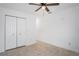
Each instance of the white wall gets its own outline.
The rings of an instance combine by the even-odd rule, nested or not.
[[[52,13],[54,14],[48,15],[47,15],[39,17],[40,27],[39,31],[38,32],[38,40],[40,40],[46,42],[50,44],[56,45],[56,46],[64,48],[78,52],[79,52],[79,22],[78,24],[79,20],[79,6],[74,6],[69,8],[63,9],[58,12],[56,11]]]
[[[30,15],[26,18],[28,19],[27,22],[27,35],[26,35],[28,40],[27,41],[27,45],[33,44],[36,43],[37,36],[37,32],[36,23],[36,17],[34,15]]]
[[[0,52],[3,52],[4,50],[4,24],[2,18],[3,13],[2,15],[3,12],[0,8]]]
[[[21,12],[9,9],[1,8],[0,9],[0,52],[3,52],[5,47],[4,46],[5,36],[4,38],[5,32],[4,33],[5,26],[4,28],[5,20],[5,16],[6,14],[9,15],[15,16],[22,17],[26,18],[26,45],[28,45],[32,44],[36,42],[35,39],[35,34],[36,36],[35,29],[36,29],[35,26],[36,26],[34,22],[35,21],[35,17],[31,16],[28,15]]]
[[[79,39],[78,41],[79,37],[79,23],[78,25],[79,19],[78,21],[79,17],[79,13],[78,10],[79,12],[79,7],[77,6],[71,6],[73,7],[65,8],[64,10],[64,8],[61,10],[56,11],[54,12],[53,10],[53,14],[47,15],[49,14],[45,14],[44,17],[41,12],[37,14],[37,12],[34,16],[33,14],[31,15],[27,15],[29,14],[22,13],[18,11],[15,11],[10,9],[0,8],[0,52],[3,52],[4,50],[4,37],[5,39],[4,34],[4,30],[5,18],[5,14],[16,16],[22,17],[26,17],[26,45],[28,45],[32,44],[36,42],[36,39],[39,40],[55,45],[59,47],[65,48],[71,50],[78,52],[79,52],[79,45],[78,47],[79,43]],[[40,14],[42,15],[37,15]]]

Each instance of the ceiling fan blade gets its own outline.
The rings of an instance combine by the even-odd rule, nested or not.
[[[40,9],[42,8],[42,6],[37,9],[34,11],[36,12]]]
[[[46,5],[45,7],[45,9],[48,13],[50,11],[47,7]]]
[[[47,4],[47,6],[58,6],[60,4],[58,3],[51,3]]]
[[[47,7],[46,5],[45,9],[48,13],[49,14],[53,13],[51,12],[50,11]]]
[[[39,4],[33,3],[29,3],[29,5],[33,5],[42,6]]]

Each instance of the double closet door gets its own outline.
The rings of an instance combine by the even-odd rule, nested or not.
[[[6,35],[5,44],[5,48],[6,50],[18,47],[23,46],[25,45],[26,41],[26,23],[25,19],[21,18],[14,17],[10,16],[6,16],[6,30],[5,28]]]

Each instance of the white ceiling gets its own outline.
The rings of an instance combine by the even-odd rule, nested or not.
[[[31,14],[34,13],[34,9],[35,10],[40,6],[36,6],[32,5],[34,6],[27,4],[29,3],[0,3],[0,7],[6,8],[18,11]],[[79,6],[79,3],[60,3],[60,5],[55,7],[54,6],[47,7],[51,10],[52,12],[54,8],[58,9],[56,10],[61,10],[65,8],[66,8],[70,7],[68,8],[75,6]]]

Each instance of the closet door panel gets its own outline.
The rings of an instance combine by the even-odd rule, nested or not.
[[[14,48],[16,48],[16,17],[6,16],[6,50]]]
[[[25,24],[25,19],[17,18],[17,47],[22,46],[24,46],[26,41],[26,37],[25,39],[26,35],[26,24],[25,26],[26,22]]]

